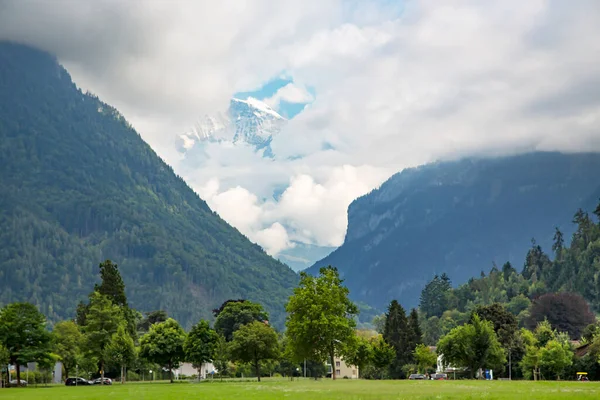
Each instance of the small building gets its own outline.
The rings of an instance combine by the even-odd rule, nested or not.
[[[193,367],[192,363],[182,363],[178,369],[173,370],[174,375],[176,379],[180,379],[180,376],[184,376],[189,377],[194,375],[199,377],[199,379],[205,379],[210,378],[210,376],[217,373],[216,369],[212,363],[208,363],[202,364],[201,368],[197,369]]]
[[[47,382],[42,383],[50,383],[58,384],[62,383],[63,366],[61,362],[56,362],[53,368],[49,372],[50,376],[50,380]],[[20,365],[20,374],[22,380],[31,381],[29,373],[38,371],[37,363],[33,362],[30,362],[25,365]],[[12,375],[12,379],[16,379],[16,369],[15,365],[10,365],[9,370]],[[40,383],[42,382],[34,382],[36,383]]]
[[[335,370],[336,378],[357,379],[359,378],[359,374],[358,367],[350,365],[347,365],[341,357],[335,357],[334,361],[335,363]],[[327,370],[327,377],[332,377],[333,369],[331,363],[327,362],[326,364]]]

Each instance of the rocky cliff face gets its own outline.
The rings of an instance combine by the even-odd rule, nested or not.
[[[467,159],[455,162],[436,163],[402,171],[392,177],[376,190],[354,201],[348,209],[349,224],[344,244],[328,256],[307,270],[315,274],[322,265],[336,265],[341,272],[354,298],[380,308],[395,297],[408,306],[417,305],[421,288],[436,273],[447,272],[456,284],[490,269],[493,262],[500,265],[509,260],[520,270],[533,237],[549,252],[555,226],[559,226],[568,238],[573,230],[571,223],[573,211],[579,207],[590,208],[596,205],[600,190],[597,174],[600,169],[600,154],[580,154],[535,153],[518,156],[490,159]]]

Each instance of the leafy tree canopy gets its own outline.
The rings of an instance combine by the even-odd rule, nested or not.
[[[233,340],[233,333],[242,326],[251,322],[256,321],[261,322],[268,321],[268,315],[261,304],[256,303],[246,300],[241,301],[226,301],[221,310],[216,317],[215,324],[215,330],[226,338],[227,342]]]
[[[497,335],[499,340],[503,347],[507,349],[513,346],[515,341],[515,337],[518,331],[518,323],[514,315],[507,311],[505,307],[499,303],[495,303],[488,306],[479,306],[474,310],[473,315],[478,315],[482,320],[486,320],[492,323],[494,330]]]
[[[414,352],[414,359],[417,364],[420,373],[426,373],[428,369],[436,366],[437,360],[437,354],[434,352],[427,346],[423,344],[416,345]]]
[[[181,327],[174,319],[170,318],[164,322],[152,325],[149,332],[140,338],[140,356],[150,361],[167,368],[170,372],[170,378],[172,384],[173,376],[172,370],[178,367],[180,362],[185,359],[184,345],[186,337],[185,331]]]
[[[456,367],[467,367],[472,377],[480,368],[487,368],[500,369],[506,361],[504,352],[496,336],[491,322],[480,319],[478,315],[474,315],[471,323],[455,328],[447,335],[440,339],[437,347],[437,351],[442,357],[443,362],[446,366],[450,364]]]
[[[306,358],[318,361],[329,359],[332,363],[336,355],[340,355],[354,340],[356,323],[354,318],[358,311],[356,305],[350,301],[348,289],[344,286],[337,269],[330,266],[320,269],[319,276],[314,277],[304,273],[300,273],[300,283],[287,303],[286,308],[288,315],[286,324],[289,343],[295,355],[298,359]],[[336,376],[334,367],[332,375],[334,380]]]
[[[136,357],[136,352],[133,340],[126,330],[125,325],[121,324],[113,335],[106,349],[106,357],[108,361],[118,365],[121,369],[121,383],[125,383],[125,379],[124,368],[133,364]]]
[[[6,306],[0,310],[0,342],[8,351],[10,363],[17,365],[16,371],[17,373],[18,385],[20,385],[20,365],[24,365],[30,362],[42,362],[50,357],[51,343],[51,335],[45,328],[46,322],[46,318],[33,304],[27,303],[13,303]]]
[[[235,360],[252,364],[259,382],[260,380],[260,366],[262,360],[276,359],[279,354],[279,346],[277,334],[269,325],[263,322],[254,321],[241,327],[233,333],[233,339],[230,345],[230,353],[233,360]]]
[[[201,320],[194,326],[187,336],[184,345],[184,349],[187,362],[192,362],[193,366],[198,369],[201,368],[202,364],[212,361],[215,355],[215,349],[218,343],[219,336],[215,330],[211,329],[208,322],[204,320]]]
[[[151,325],[162,322],[166,321],[168,319],[168,315],[166,311],[162,310],[158,310],[146,313],[146,317],[141,320],[138,324],[137,329],[145,334],[149,330]]]
[[[550,340],[540,351],[540,363],[541,367],[555,375],[560,380],[560,376],[566,367],[571,365],[573,354],[567,345],[563,344],[556,340]]]
[[[90,296],[90,302],[88,311],[86,315],[86,325],[82,328],[85,335],[84,347],[87,353],[98,359],[102,378],[104,377],[104,369],[107,359],[106,349],[111,341],[113,336],[121,325],[126,323],[123,316],[122,308],[117,305],[113,304],[109,298],[94,291]]]
[[[65,378],[69,378],[69,373],[76,367],[80,354],[80,347],[83,341],[84,337],[76,323],[72,321],[62,321],[54,325],[53,332],[54,352],[58,355],[65,371]]]
[[[594,323],[596,319],[587,302],[581,295],[573,293],[566,293],[551,293],[543,295],[533,301],[530,312],[530,317],[527,323],[530,328],[534,328],[541,321],[547,320],[553,328],[561,332],[567,332],[572,338],[576,339],[580,338],[583,331],[588,325]]]
[[[396,357],[396,353],[393,347],[384,340],[383,338],[379,337],[374,342],[372,345],[372,360],[374,367],[378,369],[380,373],[382,378],[384,377],[385,371],[392,363]]]
[[[371,341],[365,337],[357,336],[355,343],[349,351],[348,350],[345,358],[345,362],[349,365],[353,365],[359,368],[359,374],[364,371],[366,366],[372,361],[373,353]]]

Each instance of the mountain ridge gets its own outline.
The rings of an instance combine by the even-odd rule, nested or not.
[[[97,279],[96,266],[106,258],[112,259],[121,269],[132,307],[147,311],[164,308],[187,327],[201,318],[211,318],[211,310],[227,299],[243,297],[263,303],[271,314],[274,325],[282,325],[284,316],[283,305],[298,277],[290,268],[268,256],[262,249],[224,221],[166,164],[156,154],[116,109],[102,102],[94,95],[82,93],[72,81],[67,71],[49,54],[16,43],[0,42],[0,118],[0,227],[0,302],[29,301],[37,305],[52,320],[73,317],[76,304],[86,296]]]
[[[523,261],[530,239],[534,236],[545,249],[550,247],[554,225],[559,225],[565,235],[571,234],[571,212],[579,207],[592,207],[600,194],[600,186],[592,172],[600,170],[600,153],[567,154],[538,152],[515,156],[490,158],[468,158],[457,161],[436,163],[408,169],[394,175],[378,188],[352,202],[348,209],[348,227],[343,245],[306,270],[315,274],[320,266],[331,264],[337,266],[356,299],[382,309],[392,298],[397,298],[407,306],[417,306],[421,288],[434,274],[447,273],[459,284],[489,269],[493,262],[500,265],[507,261],[519,266]]]

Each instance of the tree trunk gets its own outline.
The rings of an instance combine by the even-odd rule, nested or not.
[[[100,361],[101,377],[101,385],[104,385],[104,364],[103,360]]]
[[[335,360],[335,356],[333,346],[330,352],[331,361],[332,369],[332,380],[336,380]]]
[[[16,367],[17,383],[17,387],[19,387],[21,386],[20,371],[20,365],[18,361],[16,363]]]
[[[260,365],[259,360],[256,359],[255,362],[255,371],[259,382],[261,381],[260,370]]]
[[[69,378],[69,369],[65,367],[64,368],[64,364],[63,366],[65,371],[65,380]]]
[[[124,384],[125,380],[124,382],[124,367],[125,366],[121,365],[121,384]]]
[[[173,378],[172,363],[173,362],[169,361],[169,369],[170,379],[170,383],[173,383]]]

